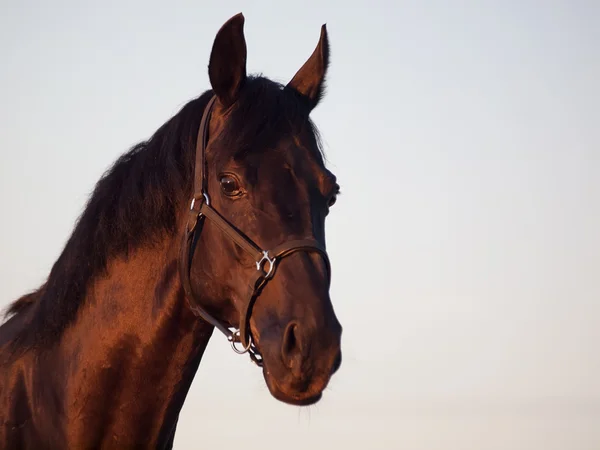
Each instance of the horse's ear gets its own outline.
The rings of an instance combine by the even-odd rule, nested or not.
[[[236,101],[239,91],[246,79],[246,69],[247,49],[243,29],[245,18],[241,12],[231,18],[221,27],[216,36],[213,45],[210,57],[208,71],[211,85],[215,94],[224,107],[228,107]]]
[[[288,84],[287,86],[294,89],[307,99],[311,110],[315,107],[323,96],[325,85],[325,78],[329,63],[329,45],[326,25],[324,24],[321,28],[320,38],[316,48],[313,53]]]

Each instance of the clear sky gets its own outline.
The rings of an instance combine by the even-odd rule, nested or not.
[[[215,32],[232,14],[245,13],[249,69],[286,83],[316,47],[321,23],[328,23],[332,54],[327,97],[312,114],[325,140],[329,166],[339,178],[343,193],[327,222],[328,245],[333,266],[332,297],[343,328],[344,362],[320,404],[300,409],[279,403],[269,395],[258,369],[232,352],[218,333],[209,346],[180,417],[176,442],[177,449],[209,448],[214,449],[426,449],[597,450],[600,446],[600,47],[600,3],[592,1],[389,1],[218,2],[184,1],[2,1],[0,19],[0,230],[0,307],[42,282],[63,246],[97,178],[122,152],[149,135],[189,100],[208,88],[207,63]]]

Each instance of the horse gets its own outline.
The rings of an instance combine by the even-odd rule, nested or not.
[[[146,140],[130,148],[99,178],[62,251],[41,286],[10,304],[0,331],[0,449],[29,449],[172,448],[178,417],[214,329],[223,334],[236,352],[247,356],[259,367],[272,398],[293,405],[312,405],[320,400],[328,383],[341,364],[341,327],[330,298],[331,267],[325,245],[325,221],[341,190],[335,175],[326,166],[321,140],[310,114],[324,96],[326,75],[329,64],[329,42],[325,23],[315,50],[285,86],[261,75],[247,74],[243,13],[239,13],[224,23],[215,35],[208,65],[210,88],[185,105]]]

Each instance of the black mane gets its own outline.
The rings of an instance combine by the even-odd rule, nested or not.
[[[85,298],[87,289],[94,277],[105,272],[109,261],[152,242],[167,233],[175,233],[178,210],[184,208],[192,189],[193,165],[197,134],[202,114],[212,94],[209,90],[187,104],[161,127],[146,141],[137,144],[119,158],[98,182],[61,254],[53,266],[44,285],[14,302],[7,309],[6,316],[25,316],[28,323],[13,342],[15,348],[26,348],[32,345],[54,342],[74,319]],[[305,103],[296,93],[264,77],[251,77],[246,80],[244,92],[231,118],[230,131],[226,136],[240,151],[240,157],[258,146],[248,147],[244,142],[266,141],[282,132],[291,132],[299,127],[307,127],[314,137],[319,157],[323,157],[317,130],[310,121]]]
[[[177,201],[183,198],[182,194],[191,190],[191,178],[196,137],[202,113],[212,94],[208,91],[189,102],[146,141],[137,144],[119,158],[99,180],[60,256],[54,264],[44,285],[37,291],[23,297],[10,305],[5,315],[30,314],[29,323],[17,340],[23,345],[37,343],[58,337],[74,318],[85,297],[87,288],[93,277],[104,272],[110,259],[119,255],[125,255],[164,232],[175,232]]]
[[[314,147],[307,149],[315,151],[313,155],[322,161],[324,155],[318,130],[309,117],[310,110],[305,99],[295,91],[280,84],[265,78],[251,78],[245,87],[244,92],[227,122],[222,145],[227,147],[237,149],[234,158],[241,160],[250,153],[274,148],[281,136],[290,135],[298,136],[304,131],[314,139]]]

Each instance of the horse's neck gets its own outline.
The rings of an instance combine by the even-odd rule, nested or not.
[[[108,275],[98,280],[91,286],[84,306],[75,325],[66,332],[58,350],[70,372],[65,394],[66,423],[76,424],[67,437],[71,448],[89,448],[113,437],[118,440],[109,444],[122,448],[146,444],[154,448],[167,442],[174,429],[179,412],[212,332],[212,327],[194,317],[185,302],[177,268],[177,245],[166,242],[162,249],[138,250],[126,260],[113,261],[109,266]]]

